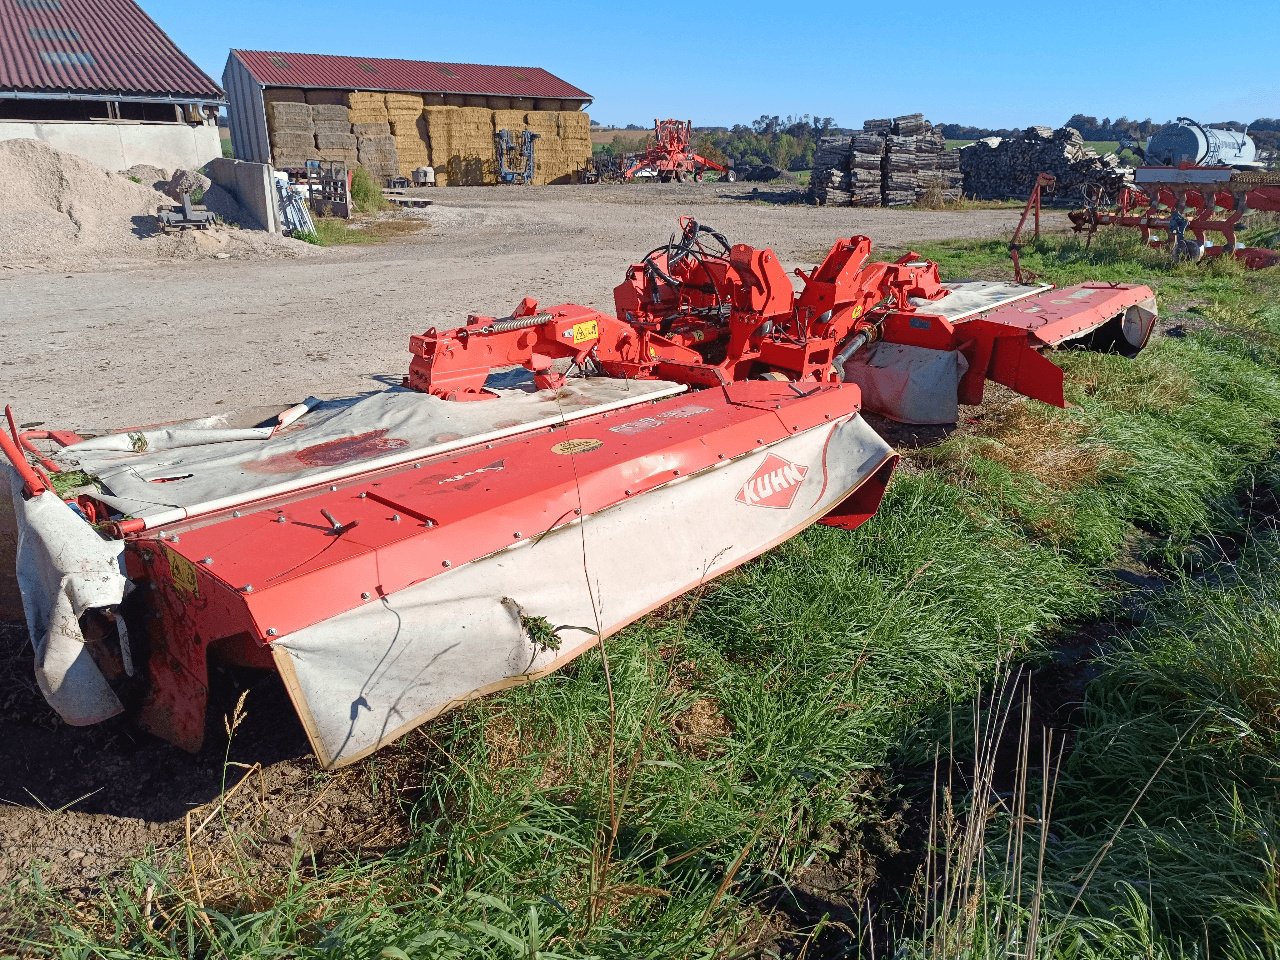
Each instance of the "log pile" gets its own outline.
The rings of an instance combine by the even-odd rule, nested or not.
[[[824,137],[815,154],[815,167],[811,179],[810,198],[820,205],[853,206],[892,206],[929,201],[940,202],[960,198],[959,156],[945,150],[945,140],[922,115],[917,113],[890,119],[873,119],[864,122],[862,131],[850,137]]]
[[[863,127],[878,133],[887,125],[882,202],[884,206],[910,205],[923,202],[933,206],[960,199],[962,178],[959,169],[959,158],[945,150],[945,139],[921,114],[917,113],[888,120],[869,120]]]
[[[853,205],[849,184],[849,161],[850,145],[849,138],[841,136],[822,137],[816,149],[810,183],[810,195],[818,205],[841,206]]]
[[[1083,186],[1097,184],[1112,196],[1126,183],[1128,172],[1113,153],[1102,157],[1085,145],[1080,133],[1069,126],[1056,130],[1036,125],[1011,138],[985,138],[958,150],[966,195],[981,199],[1024,199],[1032,191],[1037,174],[1045,171],[1057,177],[1056,191],[1045,200],[1068,205],[1079,202]]]

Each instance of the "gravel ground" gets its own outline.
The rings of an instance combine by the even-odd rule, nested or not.
[[[749,186],[645,185],[425,191],[434,205],[420,212],[424,231],[384,245],[330,249],[320,256],[288,261],[226,260],[107,269],[86,259],[75,272],[0,271],[0,381],[21,422],[90,429],[192,417],[234,407],[290,404],[310,394],[347,393],[398,381],[407,368],[407,337],[430,326],[460,323],[468,312],[504,314],[527,294],[549,303],[576,301],[607,310],[625,268],[674,231],[676,216],[689,213],[739,242],[773,246],[786,266],[811,266],[837,237],[865,232],[883,249],[954,236],[994,236],[1011,231],[1018,211],[933,212],[835,209],[762,202]],[[188,811],[202,823],[223,784],[223,747],[214,736],[202,754],[193,758],[114,721],[92,728],[70,729],[55,718],[35,690],[23,628],[0,625],[0,840],[0,883],[42,862],[45,882],[90,894],[134,857],[179,845]],[[375,766],[395,762],[411,745],[386,752],[336,776],[320,776],[275,678],[253,679],[248,721],[237,735],[231,759],[253,767],[252,804],[230,819],[237,829],[285,823],[289,829],[261,835],[257,849],[265,868],[300,844],[319,853],[394,842],[405,828]],[[199,840],[216,860],[216,835]]]
[[[379,378],[399,379],[407,368],[407,337],[432,326],[457,325],[471,312],[503,316],[527,294],[547,303],[576,302],[607,310],[626,266],[672,234],[677,216],[688,213],[724,232],[733,241],[773,247],[787,267],[812,265],[838,236],[866,233],[882,248],[954,236],[991,236],[1011,231],[1019,213],[1012,210],[941,212],[823,208],[752,201],[750,186],[643,184],[529,188],[452,188],[425,192],[434,205],[416,212],[425,222],[424,232],[375,246],[332,248],[320,256],[288,261],[223,260],[104,270],[87,261],[82,272],[0,272],[0,382],[20,419],[88,429],[207,415],[228,404],[290,404],[310,394],[377,388]]]

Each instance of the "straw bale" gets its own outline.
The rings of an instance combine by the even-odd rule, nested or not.
[[[292,155],[314,152],[315,148],[314,135],[308,134],[276,133],[269,138],[273,149],[283,151]]]
[[[375,107],[380,110],[385,110],[386,102],[386,94],[379,92],[355,91],[348,94],[348,104],[353,109],[371,109]]]
[[[323,134],[327,135],[344,134],[348,134],[352,133],[352,125],[345,120],[320,120],[315,122],[313,126],[314,133],[318,135]]]
[[[377,122],[351,122],[351,132],[358,137],[366,138],[390,136],[391,130],[389,122],[384,120]]]
[[[354,149],[347,150],[341,149],[322,149],[318,151],[318,159],[325,161],[335,162],[344,164],[349,167],[357,165],[358,161],[357,151]]]
[[[582,138],[590,141],[590,119],[587,113],[579,111],[560,111],[559,116],[559,128],[561,137],[565,139]]]
[[[384,94],[386,108],[389,113],[399,110],[410,110],[417,111],[422,109],[424,102],[422,96],[417,94],[389,93]]]
[[[340,105],[344,107],[349,106],[348,92],[339,90],[307,90],[305,94],[305,102],[312,105]]]
[[[355,136],[349,133],[343,134],[332,134],[316,133],[316,144],[320,151],[333,150],[355,151],[357,142]]]
[[[289,128],[311,130],[312,124],[311,109],[308,105],[285,101],[268,103],[266,107],[266,114],[269,128],[280,129]]]
[[[493,110],[493,130],[507,129],[518,132],[525,130],[525,115],[524,111],[505,109]]]
[[[559,138],[559,112],[539,111],[527,111],[525,120],[527,128],[539,134],[545,138]]]
[[[345,105],[333,104],[318,104],[311,106],[311,110],[313,122],[328,121],[336,121],[350,123],[348,109]]]
[[[300,103],[306,103],[304,91],[291,88],[270,88],[263,91],[264,102],[269,104],[281,102]]]

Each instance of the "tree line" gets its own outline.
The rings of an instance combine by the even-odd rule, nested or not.
[[[850,132],[837,126],[831,117],[803,114],[798,116],[763,115],[748,124],[736,124],[729,128],[707,127],[695,129],[693,147],[696,152],[718,163],[732,162],[736,167],[746,170],[768,165],[783,170],[798,171],[812,168],[814,155],[822,136]],[[1150,119],[1134,120],[1122,116],[1115,119],[1075,114],[1063,125],[1077,129],[1086,141],[1144,141],[1162,125]],[[1236,121],[1215,122],[1206,125],[1248,131],[1262,150],[1280,151],[1280,119],[1260,118],[1247,124]],[[1016,136],[1025,129],[993,128],[943,122],[936,128],[948,140],[974,140],[991,136],[1006,137]],[[643,150],[644,143],[633,136],[616,135],[612,143],[596,146],[597,153],[618,157]],[[640,131],[641,127],[629,123],[626,131]]]

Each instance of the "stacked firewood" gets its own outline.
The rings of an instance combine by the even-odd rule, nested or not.
[[[850,160],[850,185],[852,205],[863,207],[881,205],[883,197],[884,162],[886,136],[865,130],[857,134],[852,137]]]
[[[864,130],[880,131],[889,126],[885,151],[882,202],[884,206],[906,205],[925,202],[935,205],[959,199],[961,185],[958,158],[946,153],[944,137],[921,114],[917,113],[888,120],[875,120],[864,123]]]
[[[959,157],[945,150],[945,141],[919,113],[890,119],[875,119],[864,122],[862,131],[849,138],[824,138],[816,154],[810,197],[817,204],[849,206],[891,206],[933,200],[937,202],[958,199],[960,194]]]
[[[818,205],[848,206],[852,203],[849,185],[849,138],[841,136],[823,137],[816,148],[810,183],[810,195]]]
[[[1045,201],[1068,205],[1080,202],[1084,187],[1096,184],[1112,196],[1126,184],[1130,171],[1122,166],[1115,154],[1099,155],[1085,144],[1079,132],[1069,126],[1056,130],[1036,125],[1011,138],[987,138],[961,148],[959,157],[966,195],[981,199],[1022,199],[1029,195],[1039,172],[1052,173],[1057,179],[1056,191]]]

